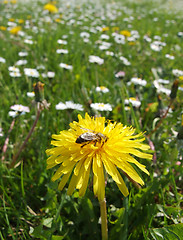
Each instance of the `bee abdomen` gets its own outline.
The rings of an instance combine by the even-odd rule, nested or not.
[[[77,141],[75,142],[80,144],[81,143],[86,142],[85,138],[84,140],[80,135],[76,140]]]

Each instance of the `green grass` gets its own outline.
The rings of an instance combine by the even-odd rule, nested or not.
[[[126,125],[133,125],[138,132],[145,131],[146,136],[153,130],[160,118],[159,111],[165,111],[170,101],[170,96],[159,92],[162,101],[158,102],[158,93],[153,83],[156,77],[170,81],[165,87],[170,90],[174,81],[177,77],[173,75],[172,70],[177,69],[182,70],[182,58],[183,38],[177,36],[183,29],[182,16],[172,12],[158,11],[158,6],[150,1],[137,3],[125,1],[107,1],[110,5],[105,2],[96,4],[91,1],[81,4],[72,4],[67,8],[66,1],[59,0],[56,6],[61,8],[59,14],[50,14],[43,11],[44,2],[36,1],[32,4],[0,4],[1,12],[0,25],[7,27],[10,17],[18,24],[18,19],[24,19],[24,23],[20,24],[26,36],[11,35],[8,30],[0,30],[0,56],[7,61],[0,64],[0,126],[4,134],[0,138],[0,157],[6,156],[4,160],[0,162],[0,239],[88,239],[101,239],[99,219],[100,215],[99,204],[89,185],[85,198],[79,198],[77,191],[70,197],[66,195],[66,187],[61,193],[57,188],[58,182],[51,182],[54,170],[46,170],[46,157],[45,150],[50,147],[51,135],[68,128],[71,121],[77,120],[78,112],[82,115],[87,112],[91,115],[100,114],[106,118],[121,122]],[[183,91],[179,88],[171,110],[155,133],[150,136],[150,140],[155,148],[156,158],[152,161],[137,159],[143,164],[147,166],[150,176],[140,173],[146,185],[139,190],[132,183],[125,179],[130,193],[128,199],[123,197],[114,182],[110,178],[106,188],[107,210],[108,218],[109,240],[116,239],[128,240],[155,239],[162,239],[158,234],[166,235],[168,230],[168,239],[173,239],[171,233],[183,240],[182,228],[183,218],[182,201],[183,197],[182,188],[183,181],[182,148],[183,141],[177,138],[177,134],[180,130],[183,104]],[[24,141],[34,121],[36,114],[36,107],[33,99],[27,97],[27,92],[33,91],[33,84],[39,81],[44,83],[44,95],[47,102],[51,104],[49,108],[43,110],[33,133],[17,160],[15,168],[9,168],[10,163]],[[113,34],[113,27],[117,27],[121,30],[138,31],[139,37],[132,46],[126,39],[125,44],[116,44]],[[29,106],[30,112],[17,117],[12,131],[8,133],[13,118],[8,115],[10,107],[15,104]],[[38,79],[25,76],[24,67],[38,69],[40,74],[50,71],[55,72],[55,77],[51,79],[40,76]],[[84,111],[72,110],[56,110],[55,105],[69,100],[83,105]],[[102,34],[107,34],[112,45],[108,50],[113,52],[115,56],[107,56],[104,50],[100,50],[97,42]],[[166,45],[158,52],[151,50],[150,43],[143,40],[145,34],[153,40],[155,36],[159,36]],[[21,73],[21,77],[14,78],[9,75],[8,67],[14,65],[19,59],[26,59],[29,63],[18,67]],[[114,109],[110,112],[97,112],[89,107],[91,102],[101,102],[111,104]],[[137,98],[141,103],[140,108],[135,108],[130,103],[129,110],[125,108],[124,101],[131,97]],[[142,86],[128,83],[133,76],[147,80],[147,86]],[[95,55],[104,59],[104,64],[100,65],[89,62],[89,55]],[[85,44],[80,36],[81,32],[90,32],[89,42]],[[109,89],[109,93],[99,93],[94,90],[98,86],[105,86]],[[74,66],[72,71],[66,70],[59,67],[61,62]],[[115,79],[115,73],[123,70],[126,74],[123,79]],[[57,43],[57,39],[62,39],[65,34],[68,45],[62,46]],[[62,55],[56,53],[56,49],[62,48],[70,50],[68,54]],[[131,65],[127,66],[119,59],[119,54],[125,57],[130,61]],[[7,135],[9,139],[6,154],[3,153],[3,146]],[[23,58],[17,55],[22,51],[28,52],[28,56]],[[24,42],[29,35],[34,44],[30,45]],[[110,28],[105,32],[95,29],[106,26]],[[164,54],[170,54],[174,56],[174,60],[167,59]],[[45,70],[39,69],[40,64],[44,66]],[[61,22],[54,21],[61,16]],[[51,22],[47,22],[48,17]]]

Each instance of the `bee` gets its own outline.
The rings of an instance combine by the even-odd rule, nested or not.
[[[83,129],[88,131],[83,133],[76,139],[76,143],[80,144],[84,144],[80,147],[83,147],[88,144],[92,142],[94,142],[95,147],[96,145],[96,143],[102,143],[101,148],[105,142],[106,142],[108,138],[103,134],[102,133],[93,131],[89,129]]]

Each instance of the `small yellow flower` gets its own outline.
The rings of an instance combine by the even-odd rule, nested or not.
[[[109,31],[109,27],[103,27],[102,30],[102,32]]]
[[[15,4],[17,3],[17,0],[11,0],[10,3]]]
[[[60,23],[61,21],[61,19],[60,18],[56,18],[55,21],[55,22]]]
[[[8,4],[8,0],[4,0],[3,2],[4,4]]]
[[[58,11],[57,7],[53,4],[51,3],[47,3],[44,7],[44,9],[49,11],[51,13],[57,13]]]
[[[15,35],[19,33],[18,32],[21,30],[21,26],[17,26],[12,28],[9,30],[10,33]]]
[[[114,32],[119,31],[119,27],[112,27],[112,31]]]
[[[123,30],[119,32],[121,33],[120,34],[125,36],[126,37],[130,37],[131,35],[131,33],[127,30]]]
[[[132,42],[127,43],[131,46],[136,45],[136,43],[131,41]]]
[[[80,114],[78,117],[79,121],[70,123],[70,129],[62,131],[57,135],[54,134],[51,144],[56,147],[49,149],[45,150],[49,157],[47,160],[47,168],[49,169],[58,165],[60,166],[52,178],[53,182],[61,177],[61,180],[58,187],[61,191],[62,190],[72,174],[67,193],[71,195],[75,189],[75,188],[79,190],[79,195],[83,196],[86,191],[90,174],[91,173],[93,177],[93,188],[94,194],[98,197],[99,201],[103,200],[105,196],[105,181],[106,173],[111,176],[124,196],[129,194],[128,190],[123,180],[119,171],[121,170],[126,174],[134,181],[142,185],[144,184],[144,182],[132,166],[131,163],[135,164],[140,169],[147,174],[149,174],[145,166],[139,163],[134,157],[135,156],[141,158],[151,159],[153,155],[142,152],[148,150],[149,146],[141,142],[144,141],[143,133],[133,135],[136,130],[131,127],[124,126],[120,123],[112,122],[110,121],[106,122],[105,117],[91,117],[86,113],[84,119]]]
[[[7,28],[4,26],[0,26],[0,30],[5,31],[6,31]]]
[[[14,18],[10,18],[9,20],[10,22],[14,22],[16,20]]]
[[[182,81],[183,81],[183,76],[179,76],[179,80]]]
[[[24,19],[19,19],[18,22],[19,24],[23,24],[24,23]]]

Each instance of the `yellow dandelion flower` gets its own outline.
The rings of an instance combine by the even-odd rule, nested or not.
[[[61,180],[58,187],[61,191],[62,190],[70,178],[67,194],[71,195],[75,189],[75,188],[79,190],[79,195],[83,196],[86,191],[90,174],[91,172],[93,176],[93,189],[94,193],[98,198],[100,202],[105,198],[105,179],[106,173],[111,176],[124,196],[129,194],[128,190],[119,171],[121,170],[134,181],[142,185],[144,184],[144,182],[132,166],[131,163],[135,164],[140,169],[147,174],[149,174],[145,166],[139,163],[134,157],[135,156],[141,158],[151,159],[153,155],[142,152],[149,149],[148,145],[142,143],[144,140],[143,133],[133,135],[136,130],[131,127],[124,126],[120,123],[108,121],[107,123],[105,117],[91,117],[86,113],[84,118],[80,115],[78,115],[78,122],[75,121],[70,124],[70,129],[62,131],[57,135],[52,136],[53,140],[50,143],[56,147],[46,150],[47,155],[49,156],[47,160],[47,168],[49,169],[59,164],[60,166],[52,178],[53,182],[61,177]]]
[[[5,31],[6,31],[7,28],[4,26],[0,26],[0,30]]]
[[[116,27],[112,27],[112,31],[114,32],[119,31],[119,27],[115,26]]]
[[[12,28],[9,30],[10,33],[15,35],[19,33],[18,32],[21,30],[21,26],[17,26]]]
[[[19,24],[23,24],[24,23],[24,19],[19,19],[18,22]]]
[[[49,11],[51,13],[57,13],[58,11],[57,7],[53,4],[51,3],[47,3],[44,7],[44,9]]]
[[[109,27],[103,27],[102,30],[102,32],[109,31]]]
[[[55,22],[60,23],[61,21],[61,19],[60,18],[56,18],[55,21]]]
[[[126,37],[130,37],[131,35],[131,33],[127,30],[123,30],[119,32],[121,33],[120,34],[125,36]]]
[[[183,76],[179,76],[179,80],[183,81]]]
[[[17,0],[11,0],[10,3],[15,4],[17,3]]]
[[[9,20],[10,22],[14,22],[16,20],[14,18],[10,18]]]
[[[136,45],[136,43],[134,42],[129,42],[128,44],[131,46]]]

